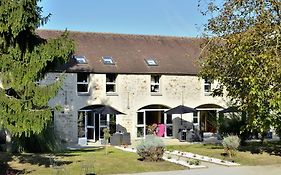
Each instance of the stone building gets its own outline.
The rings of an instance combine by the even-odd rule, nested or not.
[[[106,127],[110,128],[112,132],[129,132],[132,139],[143,138],[147,133],[147,127],[155,123],[161,123],[165,125],[165,132],[163,137],[170,138],[177,138],[179,130],[183,126],[190,122],[195,128],[205,132],[216,132],[216,128],[211,123],[216,120],[217,111],[222,109],[226,104],[224,97],[211,97],[210,93],[215,84],[212,84],[207,80],[200,79],[197,75],[198,71],[198,60],[200,52],[200,46],[201,40],[196,38],[131,35],[96,33],[74,32],[70,32],[70,37],[76,42],[76,51],[67,64],[53,72],[49,73],[44,81],[53,81],[57,78],[64,72],[65,77],[63,85],[55,98],[50,101],[50,106],[54,107],[58,105],[63,109],[54,111],[54,116],[55,128],[58,134],[67,142],[76,143],[80,140],[95,141],[102,139],[103,135],[102,129]],[[167,115],[164,111],[182,104],[197,110],[195,113]],[[101,115],[93,112],[93,110],[104,105],[108,105],[125,114],[119,115]],[[39,30],[38,33],[42,38],[50,38],[58,36],[61,32],[55,31]]]

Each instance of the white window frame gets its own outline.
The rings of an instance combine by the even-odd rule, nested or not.
[[[138,114],[137,117],[136,132],[136,138],[140,139],[138,138],[144,138],[146,135],[146,124],[145,126],[146,120],[146,115],[145,111],[139,111],[136,113],[142,113],[143,121],[143,123],[141,124],[138,123]],[[138,128],[143,128],[143,137],[138,137],[138,132],[137,134]]]
[[[117,85],[116,80],[117,82],[117,76],[119,75],[115,74],[106,74],[106,94],[109,95],[116,95],[117,93]],[[107,86],[112,86],[116,88],[112,88],[116,90],[114,91],[110,92],[112,91],[107,91]],[[115,76],[114,79],[114,81],[107,81],[107,77],[109,76]]]
[[[103,56],[102,59],[104,64],[107,65],[115,65],[115,63],[112,57],[108,56]]]
[[[77,63],[78,64],[87,64],[87,60],[85,56],[81,56],[75,55],[73,56],[75,60]]]
[[[157,61],[153,58],[152,58],[145,59],[146,62],[148,66],[158,66],[158,65]]]
[[[212,89],[212,84],[210,80],[206,78],[206,79],[203,80],[204,82],[203,86],[204,90],[204,95],[206,96],[210,96],[212,92],[211,87]],[[206,88],[207,87],[209,88]]]
[[[192,123],[194,124],[198,124],[199,122],[198,112],[194,112],[193,115],[193,119]],[[194,122],[196,118],[196,120],[198,121]]]
[[[90,74],[89,73],[77,73],[77,93],[79,95],[88,95],[89,93],[89,88]],[[78,80],[78,76],[80,76],[78,74],[85,74],[86,75],[87,74],[87,79],[86,80],[88,81],[82,81],[82,82]],[[79,91],[78,85],[79,86],[80,85],[86,85],[87,87],[87,91],[85,92]]]
[[[170,115],[172,120],[172,122],[170,123],[167,122],[168,115],[165,113],[164,112],[164,117],[165,131],[165,137],[168,138],[172,138],[173,136],[173,128],[174,130],[173,125],[173,117],[174,116]],[[172,136],[168,136],[167,133],[167,129],[168,127],[172,127]]]
[[[159,88],[161,88],[160,84],[161,80],[161,75],[151,75],[150,79],[151,79],[150,85],[150,89],[151,95],[160,95],[161,93],[161,89]],[[153,91],[153,88],[154,90],[156,86],[157,87],[158,85],[158,89],[157,91]],[[155,80],[155,77],[158,77],[158,82],[155,82],[156,78]]]
[[[101,121],[102,116],[103,115],[99,114],[99,140],[104,139],[104,136],[102,138],[101,135],[104,135],[103,131],[104,128],[109,128],[109,123],[110,119],[109,114],[106,114],[105,117],[106,117],[105,124],[102,124]]]

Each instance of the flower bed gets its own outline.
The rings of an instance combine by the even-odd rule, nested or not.
[[[183,157],[177,156],[179,157],[174,156],[170,156],[170,155],[165,153],[163,157],[163,160],[178,164],[184,166],[188,167],[190,169],[207,168],[208,168],[208,167],[204,165],[200,165],[201,162],[200,161],[196,162],[194,162],[194,159],[191,159]]]
[[[200,154],[195,154],[187,152],[183,152],[176,150],[172,151],[165,151],[163,158],[163,160],[179,164],[187,167],[191,169],[198,168],[207,168],[206,166],[202,165],[194,165],[196,164],[189,165],[191,164],[187,161],[190,160],[197,160],[220,165],[227,166],[239,166],[240,164],[228,161],[210,157],[206,156],[198,155]],[[133,152],[137,153],[135,148],[127,148],[116,146],[116,148],[126,151]]]
[[[175,151],[165,151],[165,154],[167,154],[179,156],[187,158],[195,159],[196,160],[203,161],[211,163],[213,163],[226,166],[237,166],[241,164],[236,163],[223,160],[215,158],[207,157],[209,156],[204,156],[196,154],[174,150]]]

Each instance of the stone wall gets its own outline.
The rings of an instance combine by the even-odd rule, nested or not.
[[[155,94],[151,94],[150,87],[151,75],[124,74],[120,74],[117,76],[116,83],[117,88],[116,93],[106,94],[106,74],[90,74],[90,83],[89,81],[90,90],[88,95],[81,95],[77,94],[77,77],[76,73],[66,73],[63,85],[56,97],[49,102],[50,106],[54,107],[58,105],[61,106],[61,111],[55,111],[55,128],[59,135],[67,142],[77,142],[77,111],[85,106],[97,104],[107,104],[126,114],[118,116],[116,122],[126,128],[131,134],[132,138],[136,138],[136,129],[137,111],[141,108],[148,105],[157,104],[163,105],[172,108],[181,104],[194,108],[203,104],[216,104],[222,106],[226,106],[226,101],[222,98],[207,96],[204,93],[204,82],[196,76],[192,76],[162,75],[160,81],[160,93]],[[51,82],[60,76],[58,73],[49,73],[46,77],[43,82]],[[183,114],[183,120],[192,121],[192,114]],[[172,117],[179,117],[177,114]]]

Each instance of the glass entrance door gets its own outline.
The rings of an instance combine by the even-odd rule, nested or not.
[[[104,138],[103,128],[109,128],[111,133],[116,133],[116,116],[107,114],[108,115],[103,115],[95,113],[94,114],[92,110],[80,110],[82,111],[78,111],[78,118],[77,122],[78,128],[78,138],[83,138],[87,140],[88,141],[96,141]]]
[[[164,124],[166,125],[165,136],[166,137],[173,137],[173,128],[172,115],[164,114]]]
[[[95,116],[91,110],[80,110],[82,111],[78,111],[78,118],[77,122],[78,128],[78,138],[81,139],[86,139],[88,141],[95,141]]]
[[[87,112],[86,119],[87,124],[86,122],[87,139],[89,141],[95,141],[95,116],[92,111],[88,111],[90,112]]]
[[[103,130],[104,128],[108,128],[109,126],[109,115],[101,115],[100,113],[99,118],[99,139],[103,139],[104,138],[104,134]]]

